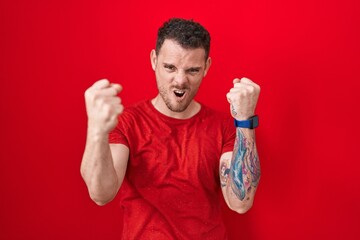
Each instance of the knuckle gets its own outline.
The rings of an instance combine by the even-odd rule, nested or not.
[[[116,104],[120,104],[121,102],[121,98],[119,97],[114,97],[114,101]]]
[[[115,88],[113,87],[111,87],[110,90],[110,95],[115,96],[117,93]]]
[[[107,116],[108,116],[110,112],[110,108],[108,104],[102,103],[103,104],[99,104],[103,113]]]
[[[239,95],[242,97],[247,95],[248,94],[248,90],[244,88],[243,88],[239,91]]]
[[[87,102],[91,103],[92,104],[96,104],[96,102],[98,99],[98,97],[95,92],[94,92],[90,90],[90,91],[87,92],[85,97]]]
[[[231,94],[230,92],[226,94],[226,97],[229,99],[231,99],[233,94]]]
[[[252,82],[252,86],[258,91],[260,91],[260,86],[254,82]]]
[[[255,87],[251,85],[250,86],[249,85],[247,89],[248,93],[253,94],[255,93]]]
[[[115,122],[117,122],[118,118],[118,115],[116,114],[112,114],[114,115],[109,116],[110,121]]]
[[[252,83],[252,80],[246,77],[244,77],[243,76],[242,81],[248,83]]]
[[[104,106],[104,116],[106,120],[110,120],[111,122],[111,119],[115,116],[117,115],[115,114],[114,113],[114,112],[112,108],[108,105],[107,104],[105,108]]]
[[[107,102],[106,102],[105,98],[101,97],[98,95],[94,95],[93,97],[96,102],[99,106],[103,108],[107,108],[108,106]]]

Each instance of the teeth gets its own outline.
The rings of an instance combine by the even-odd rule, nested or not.
[[[175,93],[180,94],[184,94],[185,92],[186,91],[176,90],[175,89]]]
[[[174,90],[175,95],[178,97],[183,97],[185,93],[185,91],[181,90]]]

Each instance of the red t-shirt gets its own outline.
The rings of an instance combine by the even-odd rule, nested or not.
[[[167,239],[226,239],[226,231],[221,217],[220,198],[219,162],[221,154],[233,150],[235,135],[235,129],[232,119],[229,114],[220,113],[203,105],[198,113],[190,119],[181,120],[168,117],[158,112],[148,99],[126,109],[119,117],[119,125],[109,134],[110,143],[120,143],[129,147],[130,153],[126,175],[119,192],[124,213],[123,239],[154,239],[158,240]]]

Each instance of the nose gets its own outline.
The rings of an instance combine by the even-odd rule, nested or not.
[[[178,85],[182,85],[187,83],[188,81],[187,75],[186,75],[185,71],[177,71],[176,75],[174,79],[174,80]]]

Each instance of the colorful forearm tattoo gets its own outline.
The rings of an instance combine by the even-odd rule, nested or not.
[[[221,186],[224,187],[228,184],[230,184],[231,188],[235,194],[240,200],[244,200],[246,196],[252,189],[257,187],[260,177],[261,173],[260,169],[260,165],[258,157],[255,143],[254,138],[246,138],[244,133],[239,127],[237,130],[237,135],[234,148],[233,155],[230,166],[226,166],[228,161],[224,161],[221,165]]]

